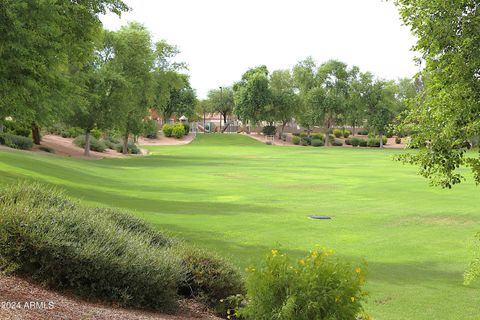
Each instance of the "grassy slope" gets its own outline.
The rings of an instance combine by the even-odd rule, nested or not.
[[[474,233],[479,230],[478,189],[469,182],[451,190],[442,190],[430,187],[413,169],[392,161],[392,155],[400,151],[371,149],[279,147],[266,146],[246,137],[227,135],[202,136],[188,146],[149,147],[153,156],[89,161],[0,150],[0,174],[2,183],[22,178],[32,178],[60,185],[85,202],[130,209],[153,224],[179,234],[194,242],[214,249],[227,256],[243,267],[278,245],[299,256],[316,245],[331,247],[349,259],[368,261],[370,301],[366,309],[379,319],[479,319],[479,284],[468,287],[462,286],[462,272],[471,257]],[[316,221],[305,218],[312,214],[331,215],[335,217],[332,221]]]

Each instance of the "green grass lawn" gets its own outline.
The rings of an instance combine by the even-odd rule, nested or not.
[[[479,188],[469,181],[451,190],[443,190],[429,186],[427,181],[416,174],[417,169],[392,161],[393,155],[402,151],[371,149],[287,147],[267,146],[247,137],[234,135],[209,135],[200,137],[187,146],[148,147],[153,156],[91,161],[14,151],[0,150],[0,175],[2,184],[24,178],[38,180],[58,185],[67,190],[69,194],[89,204],[125,208],[155,225],[229,257],[243,268],[275,247],[280,247],[299,257],[317,245],[333,248],[339,255],[354,261],[366,260],[368,264],[368,289],[370,296],[366,309],[377,319],[480,319],[480,287],[478,283],[468,287],[462,285],[462,273],[473,255],[474,235],[480,228]],[[330,222],[307,219],[308,215],[330,215],[334,217]]]

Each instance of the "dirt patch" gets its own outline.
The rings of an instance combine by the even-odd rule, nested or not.
[[[64,156],[81,158],[86,159],[99,159],[107,157],[111,158],[126,157],[114,150],[107,149],[105,152],[100,152],[90,151],[90,157],[85,157],[83,154],[84,150],[73,143],[74,138],[64,138],[60,136],[52,135],[46,135],[42,137],[41,146],[34,145],[32,151],[37,152],[44,152],[39,149],[42,145],[53,149],[56,155]]]
[[[189,134],[179,139],[171,137],[169,138],[162,135],[155,139],[152,139],[140,137],[138,141],[139,146],[140,145],[149,146],[165,146],[180,145],[184,145],[190,143],[195,137],[194,133],[189,133]]]
[[[189,300],[184,300],[180,301],[181,309],[174,315],[167,315],[154,312],[140,310],[126,309],[106,304],[89,302],[84,301],[76,297],[55,292],[48,290],[41,286],[19,278],[11,276],[5,276],[0,274],[0,305],[0,319],[5,320],[42,320],[59,319],[80,320],[89,319],[102,320],[113,319],[156,320],[187,320],[202,319],[221,320],[214,316],[202,305]],[[15,301],[15,307],[12,306]]]
[[[479,222],[468,217],[443,215],[436,215],[434,216],[424,216],[406,217],[401,219],[394,223],[395,226],[402,225],[410,225],[414,224],[431,225],[441,226],[462,225],[471,225],[476,224]]]

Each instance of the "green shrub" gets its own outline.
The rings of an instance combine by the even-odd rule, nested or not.
[[[128,144],[127,148],[128,154],[140,154],[141,152],[141,151],[136,145],[131,142],[128,142]],[[114,145],[114,150],[115,150],[120,153],[124,152],[123,151],[123,143],[119,143]]]
[[[265,135],[272,136],[270,135],[275,135],[276,131],[276,127],[275,126],[271,126],[269,125],[262,128],[262,133]]]
[[[396,137],[395,139],[395,143],[397,144],[401,144],[402,143],[402,139],[400,137]]]
[[[334,128],[333,133],[336,138],[339,138],[343,136],[343,130],[341,129],[335,129]]]
[[[313,134],[311,135],[312,139],[319,139],[324,140],[324,136],[323,134],[315,133],[317,134]]]
[[[352,139],[346,139],[345,142],[346,145],[352,145],[351,140]]]
[[[352,146],[355,147],[359,146],[360,144],[360,142],[362,139],[354,137],[353,138],[346,140],[349,141]]]
[[[359,135],[367,135],[369,134],[368,130],[364,129],[359,131],[356,133]]]
[[[185,297],[194,298],[211,306],[215,306],[219,304],[220,300],[236,294],[240,294],[244,293],[244,282],[239,270],[226,260],[204,250],[185,245],[176,246],[174,250],[181,259],[183,267],[187,273],[186,281],[180,287],[179,293]]]
[[[348,138],[351,134],[352,133],[348,130],[346,128],[343,132],[343,136],[344,138]]]
[[[106,151],[107,147],[103,141],[98,140],[92,136],[90,138],[90,150],[100,152]],[[80,135],[73,140],[74,144],[82,148],[85,148],[85,143],[86,143],[85,139],[85,135]]]
[[[107,148],[110,149],[115,150],[117,144],[110,141],[111,140],[105,139],[101,139],[103,140],[99,140],[104,143]]]
[[[379,139],[378,139],[371,137],[369,138],[368,138],[367,142],[367,146],[370,147],[378,147],[380,146],[380,142]]]
[[[240,310],[241,314],[252,320],[265,319],[300,320],[327,319],[355,319],[363,310],[362,304],[365,300],[366,293],[363,289],[365,278],[364,272],[361,267],[354,267],[334,255],[332,251],[324,250],[314,250],[306,258],[294,261],[287,255],[273,249],[271,253],[261,265],[250,268],[246,284],[249,303],[245,308]]]
[[[339,140],[335,140],[331,143],[332,145],[333,146],[343,146],[343,142]]]
[[[6,145],[8,147],[18,149],[26,150],[30,150],[33,146],[33,141],[29,138],[22,136],[15,135],[8,133],[0,133],[0,144]]]
[[[162,128],[162,130],[165,136],[168,137],[172,137],[173,127],[173,125],[171,124],[164,124]]]
[[[367,140],[363,139],[359,139],[359,146],[362,147],[366,147],[367,145]]]
[[[303,146],[308,146],[309,144],[310,143],[306,140],[302,138],[301,141],[300,145],[301,144]]]
[[[188,134],[190,131],[190,125],[186,123],[183,123],[185,134],[185,135],[189,135]]]
[[[297,136],[293,135],[295,136],[292,136],[292,143],[295,145],[299,145],[301,141],[301,138]]]
[[[154,119],[150,119],[144,122],[143,135],[144,136],[151,139],[154,139],[158,137],[158,125],[157,121],[153,120]]]
[[[301,133],[296,132],[291,134],[293,135],[291,136],[295,136],[300,137]]]
[[[75,138],[83,134],[84,132],[84,130],[80,128],[77,127],[73,127],[68,129],[68,137]],[[92,137],[93,135],[93,129],[92,131]]]
[[[314,138],[316,139],[312,139],[311,141],[311,145],[315,147],[323,146],[324,145],[324,141],[320,139]]]
[[[90,133],[94,138],[98,140],[102,136],[102,132],[99,129],[95,128],[93,129],[92,129]]]
[[[172,135],[176,137],[177,138],[182,138],[185,134],[185,129],[183,125],[184,124],[178,123],[174,125],[172,131]]]
[[[30,136],[31,130],[30,126],[26,125],[26,124],[15,121],[5,121],[4,124],[4,129],[5,133],[10,133],[10,134],[19,136],[28,137]]]
[[[186,277],[181,261],[171,248],[151,244],[151,239],[147,235],[129,230],[110,216],[126,214],[112,211],[105,215],[105,209],[99,209],[83,207],[68,198],[58,190],[28,182],[5,188],[0,194],[0,254],[2,258],[0,268],[50,285],[55,288],[69,290],[88,298],[98,298],[114,302],[120,305],[167,310],[175,308],[178,286]]]

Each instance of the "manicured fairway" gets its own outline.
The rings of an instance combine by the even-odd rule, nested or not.
[[[298,256],[318,245],[332,248],[340,255],[356,261],[364,259],[368,262],[368,288],[370,295],[367,310],[377,319],[480,319],[480,287],[478,283],[468,287],[462,286],[462,272],[472,257],[475,233],[480,230],[480,188],[469,182],[450,190],[433,189],[423,178],[416,175],[416,169],[392,161],[392,156],[400,151],[371,149],[285,147],[266,146],[247,137],[234,135],[209,135],[200,137],[189,146],[149,147],[153,156],[90,161],[13,151],[0,150],[0,175],[2,184],[22,178],[33,179],[55,184],[67,189],[69,194],[90,204],[125,208],[161,228],[168,230],[202,246],[208,247],[230,258],[243,268],[275,247],[281,247]],[[327,221],[307,219],[308,215],[332,215],[334,219]]]

